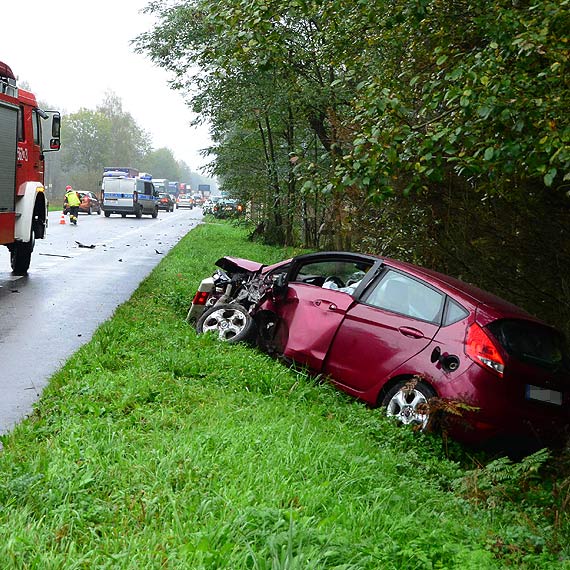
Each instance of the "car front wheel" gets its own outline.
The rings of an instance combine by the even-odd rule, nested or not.
[[[10,253],[10,257],[11,267],[14,274],[20,276],[26,275],[30,265],[32,252],[35,244],[35,233],[32,228],[31,234],[31,238],[29,242],[17,242],[11,246]]]
[[[204,312],[198,320],[196,325],[196,329],[199,334],[210,332],[215,332],[220,340],[231,343],[235,343],[248,340],[252,336],[254,329],[254,322],[252,318],[244,307],[238,304],[220,304],[212,307]]]
[[[386,408],[386,412],[389,417],[393,417],[403,424],[415,426],[421,431],[426,431],[430,419],[429,400],[437,395],[432,388],[423,382],[411,379],[409,380],[401,380],[388,391],[382,401],[382,406]]]

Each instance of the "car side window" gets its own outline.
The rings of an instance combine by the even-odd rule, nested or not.
[[[363,302],[373,306],[421,320],[436,323],[440,321],[444,295],[421,282],[395,271],[388,270],[379,281],[367,294]]]
[[[449,299],[446,309],[444,319],[443,326],[447,326],[455,323],[465,318],[469,315],[469,312],[464,308],[453,300]]]
[[[295,282],[299,282],[329,289],[339,290],[349,294],[353,293],[360,282],[372,265],[372,263],[363,262],[351,260],[333,259],[329,259],[323,260],[311,261],[300,266],[291,280]]]

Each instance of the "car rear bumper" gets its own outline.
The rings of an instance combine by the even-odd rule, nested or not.
[[[570,406],[566,399],[561,405],[557,405],[529,399],[526,394],[526,385],[522,383],[508,380],[486,371],[476,364],[474,364],[457,378],[443,386],[437,387],[439,395],[446,399],[472,406],[474,410],[462,412],[461,416],[453,419],[453,432],[459,430],[462,434],[456,439],[476,443],[480,443],[500,437],[505,438],[523,438],[543,441],[545,445],[566,438],[570,435]],[[472,394],[471,398],[466,398],[464,394]]]

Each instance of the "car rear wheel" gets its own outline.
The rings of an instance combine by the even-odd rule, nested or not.
[[[254,330],[254,322],[252,318],[244,307],[238,304],[220,304],[212,307],[204,312],[197,322],[196,329],[199,334],[210,332],[215,332],[220,340],[231,343],[235,343],[245,341],[251,338]]]
[[[429,400],[437,395],[432,388],[426,384],[420,381],[416,382],[411,379],[399,381],[388,391],[382,401],[382,406],[386,408],[386,412],[389,417],[393,417],[400,422],[406,425],[416,426],[421,431],[426,431],[430,419]]]

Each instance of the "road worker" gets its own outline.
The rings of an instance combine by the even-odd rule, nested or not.
[[[74,189],[69,184],[66,188],[66,192],[64,200],[64,205],[67,205],[69,211],[70,221],[72,224],[77,225],[79,208],[81,201],[80,197]]]

